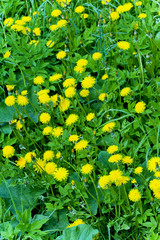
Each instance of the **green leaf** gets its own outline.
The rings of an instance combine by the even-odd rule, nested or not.
[[[112,164],[109,162],[108,161],[110,154],[106,151],[101,151],[98,156],[98,161],[102,163],[104,166],[105,167],[109,170],[112,170],[113,168],[113,164]]]
[[[8,122],[9,124],[9,121],[14,119],[16,115],[17,115],[15,110],[13,106],[8,107],[4,102],[1,102],[0,105],[0,114],[1,112],[0,117],[0,123],[3,123]]]
[[[58,237],[58,238],[55,239],[57,240],[92,240],[94,236],[98,233],[98,230],[97,229],[93,229],[90,225],[82,224],[81,225],[74,227],[68,228],[63,231],[63,235]]]
[[[10,207],[11,212],[15,214],[15,206],[18,211],[22,211],[22,207],[23,209],[24,210],[30,208],[34,208],[34,206],[39,196],[45,192],[45,189],[36,187],[34,188],[30,186],[22,186],[18,185],[14,186],[11,186],[11,181],[7,180],[5,184],[4,181],[0,186],[0,197],[5,198],[5,200],[7,207]],[[13,204],[14,201],[14,206]],[[23,207],[22,205],[23,203]]]
[[[158,32],[155,37],[155,42],[156,46],[160,49],[160,32]]]

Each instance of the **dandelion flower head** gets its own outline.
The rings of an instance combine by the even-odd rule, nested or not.
[[[91,174],[91,173],[93,170],[93,165],[89,164],[86,164],[82,166],[81,171],[83,174]]]
[[[131,189],[128,195],[129,199],[134,202],[138,202],[141,198],[141,195],[138,189]]]
[[[3,155],[3,157],[8,158],[10,158],[14,156],[15,152],[15,150],[13,146],[8,145],[6,146],[2,149]]]
[[[68,170],[66,168],[60,167],[61,168],[57,168],[53,174],[54,178],[58,181],[60,182],[67,179],[67,178],[69,174]]]
[[[146,108],[146,104],[142,101],[140,102],[138,102],[135,106],[135,112],[138,113],[143,113]]]
[[[44,123],[42,124],[47,124],[51,119],[51,117],[49,113],[44,112],[44,114],[43,112],[40,116],[40,122]]]
[[[80,151],[83,150],[88,147],[88,141],[86,140],[80,140],[79,142],[75,144],[74,148],[76,151]]]
[[[118,151],[118,146],[114,145],[112,145],[107,148],[107,152],[110,154],[112,154],[117,151]]]

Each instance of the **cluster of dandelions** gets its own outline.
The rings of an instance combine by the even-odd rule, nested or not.
[[[16,161],[16,165],[21,169],[27,167],[27,164],[32,164],[34,171],[41,174],[44,172],[45,172],[50,175],[54,177],[53,178],[60,182],[67,179],[69,172],[66,168],[62,167],[58,167],[58,165],[52,160],[54,159],[58,159],[61,157],[61,153],[59,152],[58,151],[55,155],[54,151],[50,150],[44,151],[43,158],[38,158],[36,153],[34,152],[27,152],[22,158],[22,156]],[[3,148],[3,157],[8,158],[10,158],[14,156],[15,154],[15,148],[12,146],[8,145]]]

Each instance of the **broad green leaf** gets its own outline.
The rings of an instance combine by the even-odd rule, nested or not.
[[[97,229],[93,229],[90,225],[82,224],[76,227],[68,228],[64,230],[62,236],[59,236],[59,237],[55,239],[57,240],[92,240],[94,236],[98,233],[98,230]]]

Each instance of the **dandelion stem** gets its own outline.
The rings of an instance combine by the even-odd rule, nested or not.
[[[123,185],[125,194],[126,196],[126,198],[129,209],[130,214],[131,214],[131,210],[129,201],[128,196],[126,190],[125,185]]]

